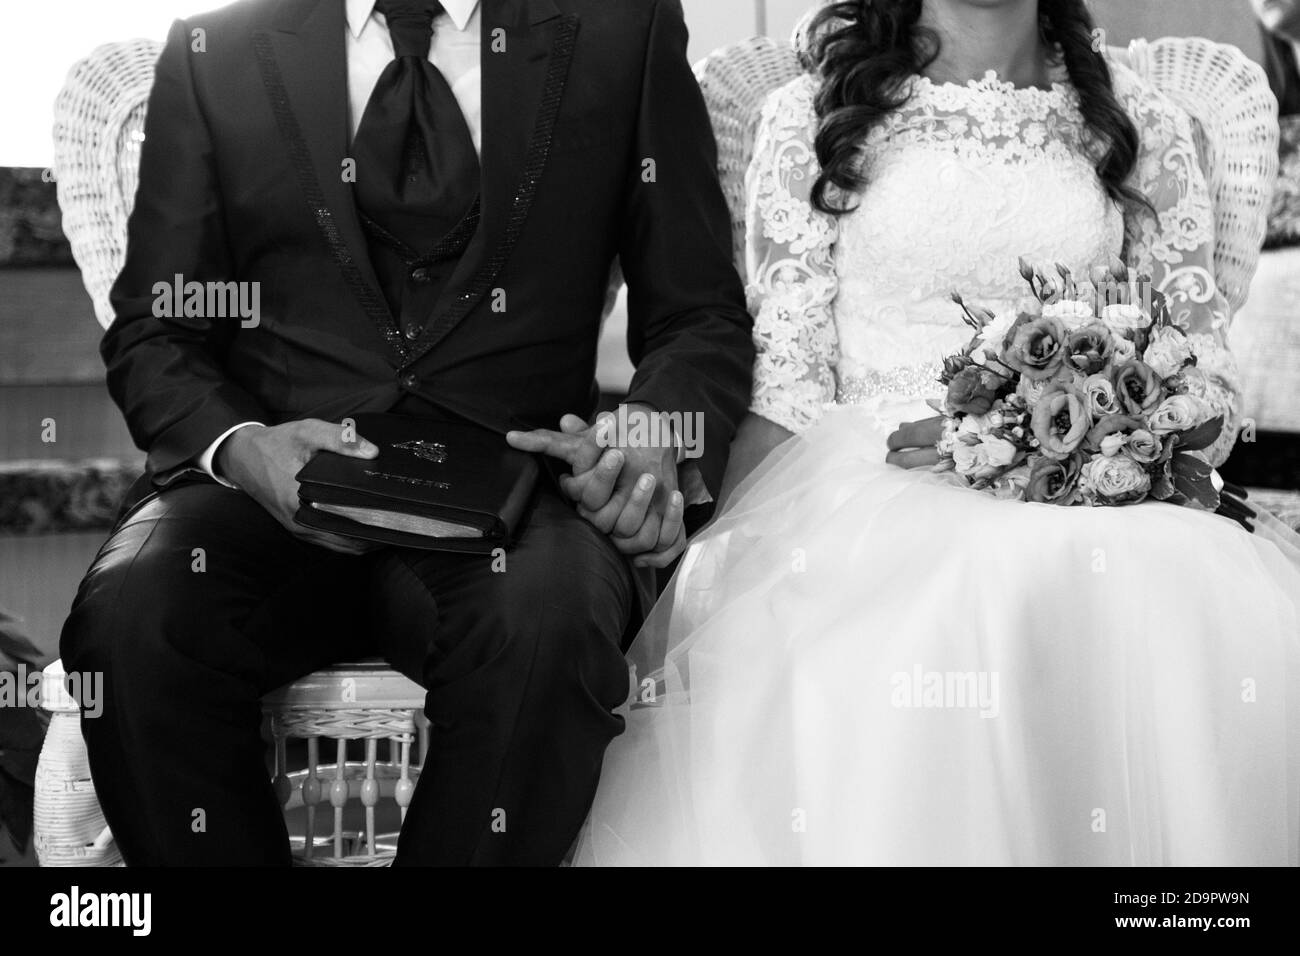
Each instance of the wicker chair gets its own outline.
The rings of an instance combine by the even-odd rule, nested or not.
[[[745,249],[745,177],[753,151],[762,104],[769,93],[795,78],[800,72],[797,54],[793,44],[766,37],[754,37],[715,51],[695,64],[694,71],[704,96],[717,144],[719,178],[731,217],[734,262],[743,277],[746,272]]]
[[[40,693],[41,706],[51,717],[39,759],[34,782],[34,812],[33,843],[41,866],[121,866],[122,860],[100,808],[90,776],[87,754],[81,732],[79,706],[64,687],[64,668],[59,660],[44,669]]]
[[[274,787],[286,812],[305,817],[304,832],[290,837],[295,860],[303,863],[377,865],[389,862],[395,851],[394,834],[376,833],[376,820],[385,800],[392,800],[403,818],[427,748],[427,725],[422,714],[424,690],[384,664],[365,662],[318,671],[263,698],[275,750]],[[73,67],[55,105],[56,178],[64,229],[101,325],[106,327],[114,320],[108,294],[125,258],[126,220],[134,201],[146,106],[161,45],[151,40],[134,40],[101,46]],[[52,721],[37,771],[34,842],[41,865],[113,865],[121,861],[93,792],[76,703],[62,690],[62,665],[58,661],[48,668],[42,698]],[[307,769],[289,770],[288,739],[306,739]],[[351,740],[365,740],[365,758],[348,762],[345,745]],[[321,738],[335,742],[334,763],[319,763]],[[333,821],[329,833],[318,832],[317,813],[328,806]],[[381,759],[379,742],[386,741],[386,759]]]

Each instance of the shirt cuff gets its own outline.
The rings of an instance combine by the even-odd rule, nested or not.
[[[684,505],[688,507],[696,505],[707,504],[714,501],[708,490],[698,465],[692,461],[678,468],[678,477],[679,489],[683,496]]]
[[[264,427],[264,423],[253,421],[246,421],[233,426],[224,432],[201,453],[197,462],[199,469],[225,487],[236,489],[235,485],[216,474],[214,466],[215,455],[220,445],[234,432],[244,427],[252,425]]]

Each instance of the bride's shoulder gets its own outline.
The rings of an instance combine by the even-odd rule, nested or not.
[[[801,130],[816,122],[815,97],[820,84],[820,78],[809,72],[802,72],[797,77],[770,91],[762,101],[761,122],[766,126]]]
[[[1110,62],[1112,88],[1119,104],[1140,129],[1152,123],[1168,124],[1187,116],[1187,112],[1165,93],[1126,64],[1118,62]]]

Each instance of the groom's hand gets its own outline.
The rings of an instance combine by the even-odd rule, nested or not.
[[[577,416],[565,415],[559,432],[541,429],[507,434],[507,440],[514,448],[553,456],[568,463],[574,474],[561,478],[561,489],[576,505],[580,516],[608,535],[621,552],[633,557],[634,566],[664,568],[685,549],[684,501],[677,484],[677,454],[670,429],[653,409],[646,406],[628,405],[628,415],[644,415],[662,430],[641,429],[639,439],[619,433],[614,415],[603,415],[591,426]]]
[[[301,540],[343,554],[360,555],[378,547],[368,542],[309,529],[295,522],[294,518],[299,506],[297,472],[321,450],[358,458],[373,459],[379,451],[372,443],[345,430],[342,425],[315,419],[307,419],[274,426],[249,425],[230,434],[217,450],[214,463],[217,472],[260,504],[290,533]]]

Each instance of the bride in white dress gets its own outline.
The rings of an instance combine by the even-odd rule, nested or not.
[[[1124,67],[1108,68],[1089,46],[1091,21],[1079,0],[878,0],[836,4],[813,30],[827,37],[818,66],[767,98],[749,177],[749,288],[758,352],[751,417],[732,457],[739,472],[787,436],[726,498],[718,517],[697,539],[629,655],[636,668],[626,732],[610,746],[596,803],[574,859],[577,864],[1300,864],[1300,539],[1263,514],[1253,535],[1225,516],[1158,503],[1104,509],[1003,501],[930,471],[935,436],[932,425],[897,427],[933,415],[922,400],[940,396],[937,359],[960,349],[971,335],[949,292],[998,311],[1026,295],[1017,257],[1064,263],[1078,274],[1118,253],[1164,291],[1198,353],[1195,387],[1231,424],[1210,454],[1220,464],[1236,435],[1237,372],[1225,341],[1230,309],[1213,285],[1213,217],[1188,115]],[[902,78],[895,109],[862,107],[862,89],[886,97],[890,75]],[[820,209],[813,190],[825,169],[827,202]],[[911,51],[934,36],[935,59]],[[896,26],[904,48],[887,48]]]

